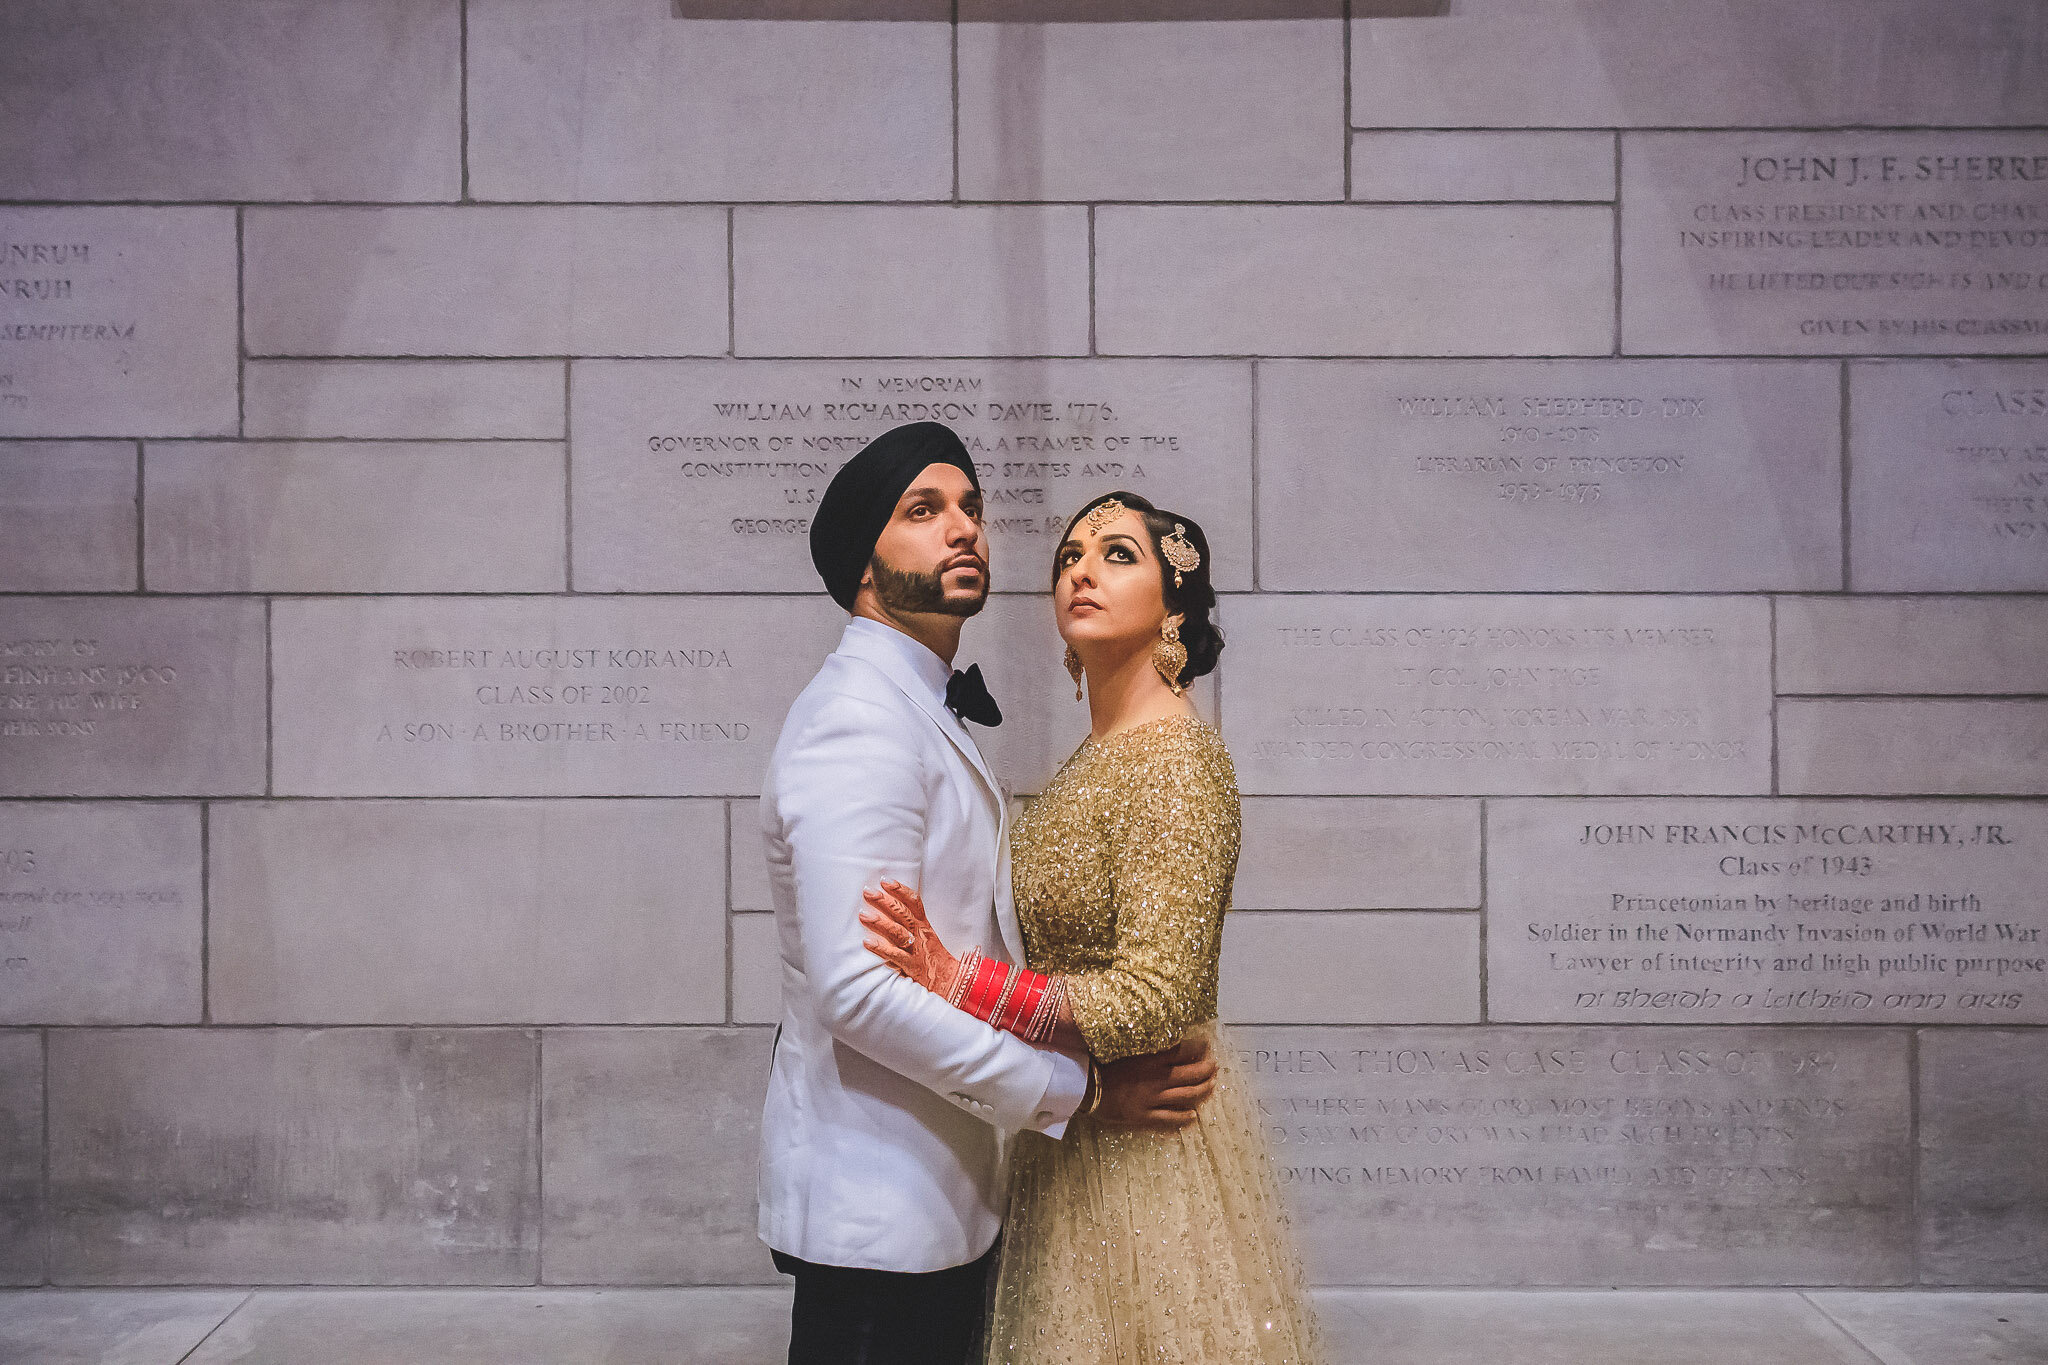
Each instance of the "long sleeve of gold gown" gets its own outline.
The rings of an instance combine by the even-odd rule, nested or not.
[[[1239,851],[1240,812],[1227,751],[1185,725],[1118,744],[1112,781],[1093,784],[1094,824],[1105,837],[1097,854],[1106,865],[1111,893],[1101,916],[1036,916],[1041,940],[1079,950],[1075,931],[1085,931],[1107,955],[1102,965],[1065,972],[1074,1019],[1099,1062],[1159,1051],[1215,1015],[1221,927]]]
[[[1024,1132],[1013,1149],[1011,1191],[987,1351],[989,1365],[1315,1365],[1313,1322],[1272,1167],[1230,1041],[1215,1022],[1221,931],[1239,848],[1239,802],[1229,755],[1216,731],[1194,718],[1170,718],[1084,743],[1014,827],[1012,887],[1031,969],[1065,977],[1076,1022],[1098,1060],[1157,1051],[1194,1032],[1209,1035],[1220,1067],[1219,1087],[1191,1127],[1169,1134],[1112,1129],[1077,1116],[1059,1141]]]

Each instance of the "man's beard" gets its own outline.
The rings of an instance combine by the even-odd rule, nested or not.
[[[943,583],[943,571],[926,572],[904,571],[891,568],[877,555],[871,557],[870,570],[877,599],[883,607],[896,614],[935,614],[967,618],[979,613],[985,604],[988,591],[988,576],[984,565],[980,590],[971,598],[949,597]]]

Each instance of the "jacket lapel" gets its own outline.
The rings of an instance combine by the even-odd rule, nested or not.
[[[878,668],[924,713],[971,766],[981,780],[985,793],[998,809],[999,828],[1006,824],[1008,813],[1004,810],[1000,788],[963,724],[937,700],[904,661],[887,648],[868,648],[860,635],[850,635],[842,641],[841,650]]]
[[[1010,961],[1021,964],[1024,960],[1024,947],[1009,893],[1008,807],[1002,791],[965,726],[932,695],[929,687],[896,651],[873,645],[859,633],[849,633],[842,641],[839,650],[874,666],[923,712],[970,765],[982,785],[984,797],[991,802],[996,813],[997,833],[994,874],[994,915],[1002,942]]]

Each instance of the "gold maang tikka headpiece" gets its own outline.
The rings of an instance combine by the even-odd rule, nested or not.
[[[1174,583],[1177,588],[1183,585],[1183,572],[1193,572],[1202,563],[1200,552],[1185,535],[1185,524],[1177,522],[1170,534],[1161,538],[1160,547],[1165,557],[1174,570]]]
[[[1097,505],[1086,514],[1085,523],[1091,533],[1100,535],[1105,526],[1124,514],[1128,509],[1118,499],[1110,498]]]

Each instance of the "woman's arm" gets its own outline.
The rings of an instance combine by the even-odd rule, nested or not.
[[[1158,1051],[1171,1045],[1213,1007],[1221,925],[1239,849],[1239,807],[1227,754],[1211,740],[1176,734],[1142,753],[1109,819],[1116,941],[1112,964],[1105,968],[1056,978],[953,958],[933,931],[915,892],[893,881],[865,894],[869,908],[862,913],[866,947],[912,979],[997,1026],[1105,1061]],[[1051,996],[1050,1022],[1033,1029],[1029,1011],[992,1011],[1003,988],[1012,992],[1042,990]]]
[[[1069,1009],[1090,1053],[1101,1061],[1158,1051],[1213,1014],[1222,925],[1239,852],[1240,818],[1236,787],[1227,752],[1211,734],[1183,728],[1165,732],[1133,757],[1118,798],[1107,813],[1116,944],[1110,966],[1065,977]]]
[[[1089,1086],[1080,1111],[1107,1126],[1171,1132],[1192,1124],[1215,1087],[1218,1068],[1204,1039],[1191,1039],[1171,1049],[1091,1065]],[[863,893],[873,909],[862,913],[867,949],[896,966],[909,980],[946,997],[969,988],[960,978],[974,968],[976,953],[964,961],[954,959],[932,930],[917,892],[899,883],[885,880],[880,890]],[[1085,1055],[1086,1044],[1069,1008],[1059,1010],[1049,1037],[1040,1032],[1035,1040]],[[1062,987],[1056,999],[1063,1003],[1065,978],[1050,978],[996,963],[1012,984],[1019,977]]]
[[[984,968],[978,954],[959,960],[946,949],[928,920],[919,893],[893,880],[884,880],[879,889],[863,892],[868,905],[859,918],[867,933],[864,945],[910,979],[964,1009],[977,1002],[991,1008],[968,1010],[995,1024],[994,1008],[1003,986],[1030,994],[1041,992],[1048,1016],[1039,1020],[1032,1011],[1004,1010],[1003,1019],[1016,1016],[1016,1026],[997,1024],[1029,1040],[1076,1054],[1090,1051],[1075,1020],[1062,977],[1043,977],[1020,968],[1007,969],[1017,979],[985,983],[979,1002],[970,998],[975,980],[962,980],[962,975],[980,976]]]

